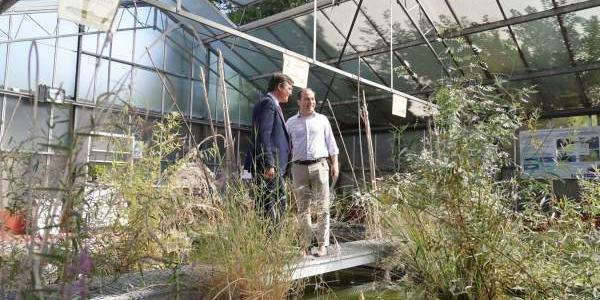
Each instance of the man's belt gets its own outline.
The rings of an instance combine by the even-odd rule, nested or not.
[[[293,162],[293,163],[301,165],[311,165],[322,161],[326,158],[317,158],[319,159],[309,160],[298,160]]]

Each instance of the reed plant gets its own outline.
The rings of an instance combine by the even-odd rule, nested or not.
[[[524,124],[525,118],[520,114],[522,101],[527,97],[527,90],[509,90],[498,80],[494,86],[468,85],[451,85],[440,88],[432,98],[440,112],[435,116],[423,142],[423,151],[410,157],[409,161],[411,173],[397,173],[386,181],[380,195],[381,203],[385,205],[384,226],[395,245],[395,254],[387,258],[388,267],[401,269],[407,273],[402,282],[417,296],[428,299],[506,299],[510,298],[541,299],[593,298],[598,296],[598,279],[592,270],[598,261],[598,245],[591,226],[583,224],[575,203],[553,197],[548,182],[520,181],[517,177],[506,181],[499,177],[500,168],[510,164],[507,148],[514,139],[515,132]],[[598,182],[587,182],[590,191],[597,191]],[[587,196],[587,203],[596,203],[593,196]],[[555,208],[548,210],[546,203],[553,203]],[[520,211],[515,208],[515,202],[523,206]],[[530,225],[545,224],[542,228]],[[560,211],[560,218],[556,218],[556,211]]]
[[[299,262],[301,257],[298,246],[297,224],[294,216],[288,212],[279,222],[275,223],[270,218],[265,218],[261,210],[256,204],[252,196],[258,187],[252,183],[239,183],[230,184],[218,206],[220,213],[213,222],[207,223],[203,230],[196,233],[193,259],[197,263],[203,265],[211,265],[216,268],[216,272],[206,290],[211,299],[285,299],[290,296],[299,294],[303,285],[301,281],[292,281],[293,267]]]

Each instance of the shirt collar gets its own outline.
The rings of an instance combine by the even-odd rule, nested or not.
[[[279,106],[280,106],[279,102],[275,96],[275,95],[270,92],[268,92],[267,95],[269,95],[275,103]]]
[[[300,112],[301,111],[298,111],[297,116],[299,118],[303,118],[312,117],[316,116],[316,111],[312,111],[314,112],[310,115],[306,116],[306,117],[301,115]]]

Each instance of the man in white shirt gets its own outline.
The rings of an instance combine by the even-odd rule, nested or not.
[[[315,112],[316,101],[314,92],[310,89],[302,89],[298,95],[299,112],[287,120],[286,126],[292,142],[292,165],[291,170],[295,194],[297,201],[299,222],[301,227],[301,238],[303,251],[307,251],[313,238],[311,214],[311,206],[317,207],[317,225],[316,236],[319,247],[317,256],[326,256],[329,243],[330,212],[329,175],[336,179],[339,173],[338,160],[339,151],[334,137],[330,123],[326,116]]]

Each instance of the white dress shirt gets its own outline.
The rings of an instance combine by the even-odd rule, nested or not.
[[[292,161],[312,160],[339,154],[339,151],[332,130],[329,120],[323,115],[315,112],[307,117],[302,116],[298,113],[287,120],[286,126],[291,138],[293,147],[293,152]]]

